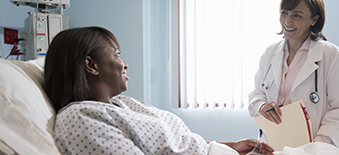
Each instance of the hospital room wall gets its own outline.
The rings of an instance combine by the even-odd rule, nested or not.
[[[168,33],[166,33],[168,21],[166,18],[168,14],[167,5],[167,1],[137,0],[100,0],[100,3],[89,0],[83,0],[79,1],[71,1],[71,7],[65,10],[65,14],[69,15],[71,27],[88,26],[96,25],[105,27],[113,32],[119,40],[121,47],[122,57],[129,65],[128,74],[130,78],[128,91],[123,94],[143,100],[159,108],[171,111],[181,117],[190,128],[194,132],[198,133],[208,140],[230,141],[245,138],[256,138],[258,127],[251,117],[250,118],[246,109],[193,110],[181,109],[172,108],[171,104],[177,104],[176,98],[169,98],[169,93],[168,88],[177,81],[170,79],[166,71],[166,63],[169,56]],[[23,29],[24,25],[24,19],[28,16],[27,11],[33,11],[33,8],[21,6],[17,7],[12,4],[8,1],[0,1],[0,51],[8,51],[12,47],[7,47],[3,42],[3,27]],[[339,6],[339,0],[324,0],[326,7],[326,23],[323,32],[329,41],[339,45],[339,11],[336,7]],[[145,20],[143,15],[148,12],[151,14],[151,19],[156,19],[156,22],[150,22]],[[144,29],[149,29],[150,33],[147,38]],[[145,44],[145,38],[151,40],[149,44]],[[144,56],[146,52],[149,52],[150,58]],[[150,6],[145,7],[145,2],[149,2]],[[143,26],[147,22],[149,27]],[[7,12],[15,12],[9,14]],[[175,51],[175,47],[171,50]],[[144,84],[148,82],[150,85]],[[170,2],[176,2],[176,0]]]
[[[24,31],[24,21],[27,16],[28,18],[28,12],[33,11],[34,11],[34,8],[14,5],[8,0],[2,0],[0,3],[0,57],[3,59],[8,56],[13,46],[13,45],[4,43],[4,28],[8,28],[16,30],[18,30],[19,34],[19,38],[21,33],[19,33]],[[8,60],[14,60],[18,57],[14,56],[10,56],[9,55]],[[24,52],[25,48],[19,46],[20,52]],[[19,56],[18,60],[24,60],[23,56]],[[21,42],[18,43],[21,44]]]

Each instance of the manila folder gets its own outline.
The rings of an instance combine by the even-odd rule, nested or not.
[[[280,108],[282,113],[281,120],[283,121],[278,125],[268,120],[261,115],[255,117],[256,122],[262,130],[268,144],[273,147],[275,151],[282,151],[284,146],[294,147],[298,147],[308,143],[312,142],[311,122],[306,111],[302,108],[305,107],[301,100],[296,102],[286,105]]]

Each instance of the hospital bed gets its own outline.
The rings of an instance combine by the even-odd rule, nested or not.
[[[0,59],[0,137],[0,154],[18,154],[41,155],[57,155],[61,154],[58,149],[52,135],[55,116],[55,112],[47,96],[44,92],[41,85],[43,80],[43,72],[44,58],[34,59],[36,60],[24,61],[13,61]]]

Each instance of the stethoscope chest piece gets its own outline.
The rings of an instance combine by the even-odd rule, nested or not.
[[[319,102],[319,97],[317,93],[316,92],[312,92],[310,95],[310,99],[314,104],[315,102],[315,104]]]

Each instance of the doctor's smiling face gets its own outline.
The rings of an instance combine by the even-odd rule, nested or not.
[[[317,15],[313,16],[308,5],[307,4],[304,0],[301,0],[295,8],[291,10],[289,10],[282,8],[280,14],[280,22],[283,29],[283,33],[285,38],[290,40],[291,41],[304,42],[304,41],[309,35],[311,31],[311,26],[315,25],[319,17],[319,15]]]

